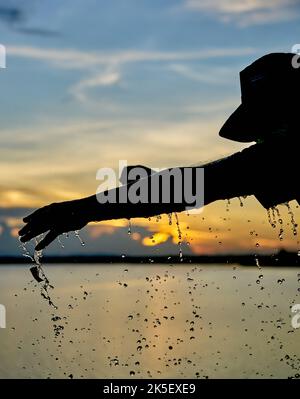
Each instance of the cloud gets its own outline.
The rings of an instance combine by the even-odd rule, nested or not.
[[[185,64],[173,63],[168,66],[169,70],[181,76],[186,78],[200,83],[213,84],[219,85],[222,84],[226,84],[231,83],[231,79],[233,75],[233,68],[212,67],[211,65],[207,66],[201,66],[196,69],[192,68]],[[237,68],[238,72],[240,68]]]
[[[76,100],[82,102],[89,102],[89,91],[96,88],[110,86],[120,84],[122,80],[122,67],[127,64],[146,62],[160,62],[160,63],[204,60],[218,58],[235,57],[254,54],[256,50],[250,47],[242,48],[216,48],[193,51],[171,52],[173,51],[147,51],[129,50],[109,52],[97,52],[68,49],[50,49],[28,46],[19,46],[9,45],[7,48],[8,57],[11,56],[45,62],[57,68],[82,70],[86,76],[71,87],[69,91]],[[191,76],[193,71],[179,70],[177,64],[177,72],[183,74]],[[201,79],[200,74],[194,76],[195,79]]]
[[[179,52],[157,51],[149,51],[129,50],[113,52],[98,52],[84,51],[69,49],[50,49],[28,46],[20,46],[8,45],[8,54],[18,57],[32,59],[49,62],[58,67],[73,69],[83,69],[102,66],[109,66],[120,65],[128,63],[147,62],[162,62],[186,60],[200,60],[227,57],[234,57],[253,54],[257,51],[251,47],[235,48],[218,48],[206,49],[195,51]]]
[[[81,80],[70,89],[70,93],[72,94],[74,98],[81,102],[88,102],[89,100],[88,94],[87,94],[89,90],[94,89],[100,87],[106,87],[115,85],[121,81],[121,75],[119,72],[108,69],[108,70],[85,79]]]
[[[300,15],[299,4],[298,0],[185,0],[184,5],[185,9],[193,11],[199,11],[214,15],[220,20],[225,23],[231,23],[233,22],[239,26],[243,27],[260,24],[282,22],[298,18]]]

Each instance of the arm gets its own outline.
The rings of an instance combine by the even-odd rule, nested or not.
[[[217,200],[254,194],[266,208],[298,197],[299,193],[298,185],[291,182],[293,176],[289,170],[297,165],[298,156],[294,156],[298,150],[298,146],[294,146],[280,141],[274,144],[257,144],[250,147],[229,157],[202,166],[204,170],[204,205]],[[187,204],[170,201],[170,203],[139,203],[135,204],[129,203],[109,203],[101,204],[97,201],[97,197],[95,195],[77,200],[53,204],[40,209],[23,219],[26,224],[20,231],[21,240],[25,242],[40,234],[49,232],[36,248],[38,250],[47,246],[59,235],[64,232],[80,229],[90,222],[124,218],[148,217],[165,213],[180,212],[186,209]],[[119,196],[120,191],[129,188],[124,186],[112,190]],[[147,179],[150,185],[154,175],[149,175]]]
[[[53,241],[56,237],[64,232],[78,230],[90,222],[124,218],[149,217],[165,213],[180,212],[186,210],[187,204],[183,202],[177,204],[172,197],[170,203],[141,203],[133,204],[129,202],[125,203],[111,203],[99,204],[96,194],[92,196],[80,199],[58,203],[54,203],[38,210],[23,219],[26,224],[20,231],[21,241],[25,242],[43,233],[48,232],[45,238],[40,242],[36,248],[38,250],[43,249]],[[234,190],[235,184],[227,185],[225,193],[221,170],[223,166],[229,162],[231,157],[221,161],[203,166],[205,175],[205,187],[204,205],[219,199],[226,198],[230,198],[237,195],[245,195],[249,192],[244,191]],[[121,190],[127,190],[133,182],[131,182],[126,186],[121,186],[110,191],[110,195],[114,191],[118,199]],[[149,186],[154,178],[154,174],[149,174],[147,179]],[[183,171],[184,167],[179,169]]]

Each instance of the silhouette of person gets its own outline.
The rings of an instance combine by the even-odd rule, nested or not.
[[[299,202],[300,192],[297,182],[299,169],[299,116],[300,70],[292,61],[295,55],[290,53],[272,53],[258,59],[240,73],[241,93],[242,91],[241,104],[225,123],[219,133],[222,137],[241,142],[256,142],[249,147],[230,156],[202,166],[204,170],[204,205],[219,200],[242,196],[255,195],[262,205],[266,208],[295,199]],[[170,203],[109,203],[99,204],[96,195],[85,198],[48,205],[37,210],[22,220],[27,224],[18,232],[23,243],[43,233],[48,232],[35,249],[41,250],[51,243],[61,233],[80,229],[90,222],[123,218],[148,217],[165,213],[185,211],[187,204],[183,201],[177,204],[172,197]],[[150,186],[154,175],[150,169],[145,168],[148,174],[147,178]],[[123,186],[113,189],[118,198],[121,189],[127,189]],[[194,178],[192,184],[196,183]]]

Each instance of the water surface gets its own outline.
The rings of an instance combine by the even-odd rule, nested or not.
[[[139,265],[116,264],[110,265],[45,265],[45,271],[54,286],[52,297],[58,308],[57,312],[41,297],[29,271],[29,267],[12,265],[0,267],[0,302],[7,307],[7,329],[0,329],[0,378],[65,378],[71,375],[75,378],[96,378],[161,377],[194,378],[297,377],[300,366],[300,330],[292,329],[290,305],[300,302],[298,268],[259,268],[230,265]],[[64,326],[63,330],[55,337],[54,324]],[[55,316],[60,316],[62,320],[52,321]]]

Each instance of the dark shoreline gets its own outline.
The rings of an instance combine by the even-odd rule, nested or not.
[[[177,255],[169,256],[156,256],[154,257],[136,256],[98,255],[88,256],[84,255],[62,256],[45,256],[43,259],[43,263],[52,264],[70,264],[74,265],[79,264],[105,264],[109,263],[113,264],[120,263],[129,264],[127,263],[140,264],[187,264],[237,264],[245,266],[256,266],[256,259],[258,259],[260,266],[300,266],[300,256],[295,252],[289,252],[282,250],[276,254],[268,255],[259,255],[257,256],[253,254],[233,255],[217,255],[183,256],[183,262]],[[0,266],[6,264],[27,264],[31,262],[28,258],[18,256],[0,256]]]

